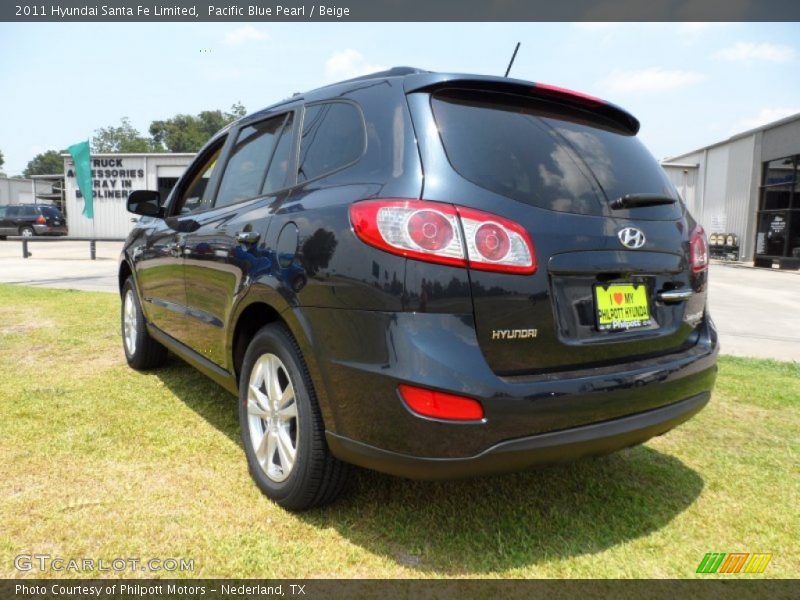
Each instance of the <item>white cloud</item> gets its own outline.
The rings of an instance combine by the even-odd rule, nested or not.
[[[240,45],[248,42],[259,41],[264,41],[270,38],[266,33],[257,29],[251,25],[247,25],[237,29],[229,31],[225,34],[224,40],[227,45]]]
[[[764,108],[756,115],[737,121],[734,125],[730,132],[731,135],[767,124],[795,114],[800,113],[800,105],[793,107],[772,107]]]
[[[706,77],[702,74],[694,71],[665,69],[660,67],[654,67],[640,70],[629,70],[615,69],[599,84],[610,92],[617,93],[660,92],[679,88],[702,82]]]
[[[328,81],[338,81],[355,77],[373,72],[385,70],[385,66],[369,63],[362,54],[355,50],[351,49],[346,49],[335,53],[325,62],[325,79]]]
[[[785,45],[780,45],[768,43],[739,42],[732,46],[719,51],[713,56],[716,58],[733,61],[743,62],[747,64],[757,61],[768,61],[781,63],[789,61],[794,58],[795,53],[792,47]]]

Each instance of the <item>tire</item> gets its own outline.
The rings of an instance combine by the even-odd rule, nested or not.
[[[35,230],[30,226],[22,226],[19,230],[19,235],[25,237],[31,237],[35,236]]]
[[[147,331],[144,317],[132,277],[128,277],[122,289],[121,328],[124,352],[129,366],[137,370],[145,370],[161,366],[165,363],[167,356],[166,348],[154,340]]]
[[[341,493],[350,467],[332,456],[327,446],[323,421],[316,398],[313,385],[299,347],[290,332],[281,324],[270,324],[258,331],[246,350],[240,377],[239,414],[242,439],[250,473],[255,482],[264,494],[287,510],[302,511],[330,503]],[[277,388],[269,384],[273,379],[277,381]],[[282,401],[274,402],[271,398],[280,396]],[[258,387],[260,393],[253,392],[252,386]]]
[[[7,237],[6,235],[0,235],[0,241],[4,241],[8,238]]]

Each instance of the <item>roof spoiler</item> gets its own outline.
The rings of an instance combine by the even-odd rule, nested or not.
[[[471,76],[449,75],[434,73],[427,73],[408,76],[405,81],[405,93],[420,92],[430,92],[440,89],[482,89],[515,94],[550,100],[560,104],[605,117],[626,133],[636,136],[640,127],[639,121],[627,111],[618,106],[604,100],[579,92],[546,84],[488,76]]]

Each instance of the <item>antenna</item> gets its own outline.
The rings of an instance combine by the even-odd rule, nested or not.
[[[507,69],[505,73],[504,77],[508,77],[510,71],[513,64],[519,48],[520,46],[520,42],[517,42],[516,46],[513,53]]]

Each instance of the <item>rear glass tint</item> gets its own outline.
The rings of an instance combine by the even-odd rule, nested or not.
[[[307,106],[304,118],[298,172],[298,182],[314,179],[344,167],[356,161],[364,152],[366,137],[364,126],[364,121],[358,108],[352,104],[343,102],[331,102]]]
[[[598,117],[595,123],[590,113],[566,110],[552,103],[499,93],[461,91],[436,94],[431,101],[434,115],[448,159],[459,174],[485,189],[537,207],[558,211],[593,215],[608,214],[605,204],[627,194],[659,194],[678,199],[677,192],[659,165],[636,137],[618,131]],[[681,214],[680,204],[613,211],[616,216],[656,219],[678,218]]]

